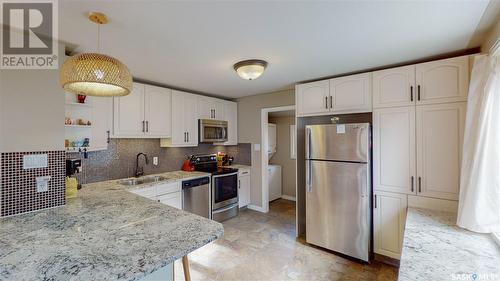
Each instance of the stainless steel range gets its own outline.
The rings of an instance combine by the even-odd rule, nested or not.
[[[190,160],[192,165],[194,166],[197,171],[207,172],[212,174],[211,185],[212,190],[211,195],[211,209],[212,219],[220,222],[228,219],[237,216],[239,211],[238,204],[238,170],[231,168],[218,168],[216,156],[215,154],[210,154],[208,155],[193,155]]]

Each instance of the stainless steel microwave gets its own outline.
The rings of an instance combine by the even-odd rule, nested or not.
[[[228,138],[228,123],[227,121],[207,119],[199,119],[199,142],[202,143],[227,142]]]

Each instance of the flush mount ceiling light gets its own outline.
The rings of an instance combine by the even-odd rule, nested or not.
[[[253,60],[249,60],[241,61],[239,62],[234,65],[234,69],[241,78],[247,80],[253,80],[261,76],[267,66],[267,62],[262,60],[252,59]]]
[[[84,53],[73,56],[66,60],[62,66],[60,72],[60,84],[66,91],[77,94],[92,96],[110,97],[115,96],[124,96],[129,94],[132,88],[132,77],[127,67],[117,59],[100,53],[100,25],[108,23],[106,15],[98,12],[89,13],[89,20],[97,24],[98,29],[97,44],[97,53]]]

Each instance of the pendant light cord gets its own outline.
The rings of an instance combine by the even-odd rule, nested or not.
[[[100,24],[97,24],[97,53],[100,53]]]

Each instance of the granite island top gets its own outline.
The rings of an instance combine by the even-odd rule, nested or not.
[[[78,192],[78,198],[68,199],[65,206],[0,219],[0,280],[137,280],[167,265],[198,248],[221,237],[224,231],[220,223],[164,205],[129,192],[114,180],[86,185]],[[172,172],[160,174],[173,181],[201,177],[208,174],[195,172]]]
[[[400,263],[399,276],[398,280],[403,281],[434,280],[432,281],[449,280],[500,280],[500,248],[489,234],[479,234],[460,228],[456,224],[456,214],[454,213],[436,211],[424,209],[408,208],[402,255]]]

